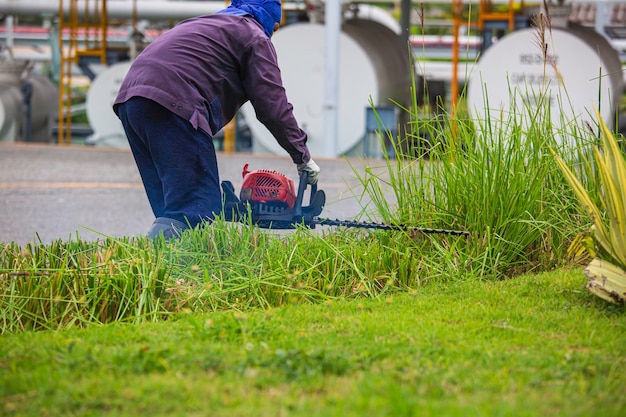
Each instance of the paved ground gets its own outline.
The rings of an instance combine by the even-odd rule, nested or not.
[[[130,150],[79,146],[64,146],[33,144],[0,144],[0,242],[14,242],[20,245],[39,240],[46,244],[57,239],[67,240],[78,238],[91,240],[103,235],[113,237],[139,235],[146,232],[154,218],[149,206],[135,165]],[[315,159],[322,169],[319,187],[327,193],[327,204],[322,216],[336,218],[353,218],[361,212],[361,205],[356,197],[360,192],[360,185],[351,166],[363,167],[362,161],[339,159]],[[247,161],[252,169],[274,169],[284,173],[293,179],[298,178],[295,167],[287,156],[237,154],[219,154],[221,180],[230,179],[238,191],[241,183],[241,169]]]

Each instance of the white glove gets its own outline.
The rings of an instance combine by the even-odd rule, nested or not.
[[[307,177],[307,183],[312,185],[313,184],[317,184],[318,180],[318,176],[320,172],[319,166],[311,158],[307,163],[297,164],[297,168],[300,176],[306,173]]]

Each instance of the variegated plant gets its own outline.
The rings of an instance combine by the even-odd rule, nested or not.
[[[602,135],[602,146],[593,148],[593,155],[596,162],[602,192],[598,204],[594,202],[574,173],[555,152],[555,157],[567,180],[592,218],[591,236],[594,244],[595,258],[584,271],[589,279],[587,287],[591,292],[611,302],[618,303],[626,303],[626,161],[615,137],[597,112]]]

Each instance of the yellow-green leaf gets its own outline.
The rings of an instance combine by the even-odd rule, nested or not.
[[[584,271],[589,280],[587,287],[591,292],[608,301],[615,303],[622,303],[626,302],[626,271],[617,266],[605,261],[595,258]]]

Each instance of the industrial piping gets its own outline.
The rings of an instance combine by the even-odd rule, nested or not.
[[[155,0],[137,0],[136,5],[136,14],[138,18],[150,20],[180,20],[200,15],[211,14],[225,7],[225,1],[177,1]],[[0,0],[0,9],[3,14],[28,16],[57,15],[59,11],[59,0]],[[107,0],[107,14],[109,19],[119,19],[130,18],[133,14],[134,1],[130,0],[123,1],[115,0]],[[91,11],[96,3],[92,0],[78,2],[79,14],[83,13],[85,5],[89,5]],[[304,9],[304,4],[288,3],[283,7],[287,10]],[[69,0],[64,5],[64,14],[69,12]]]

